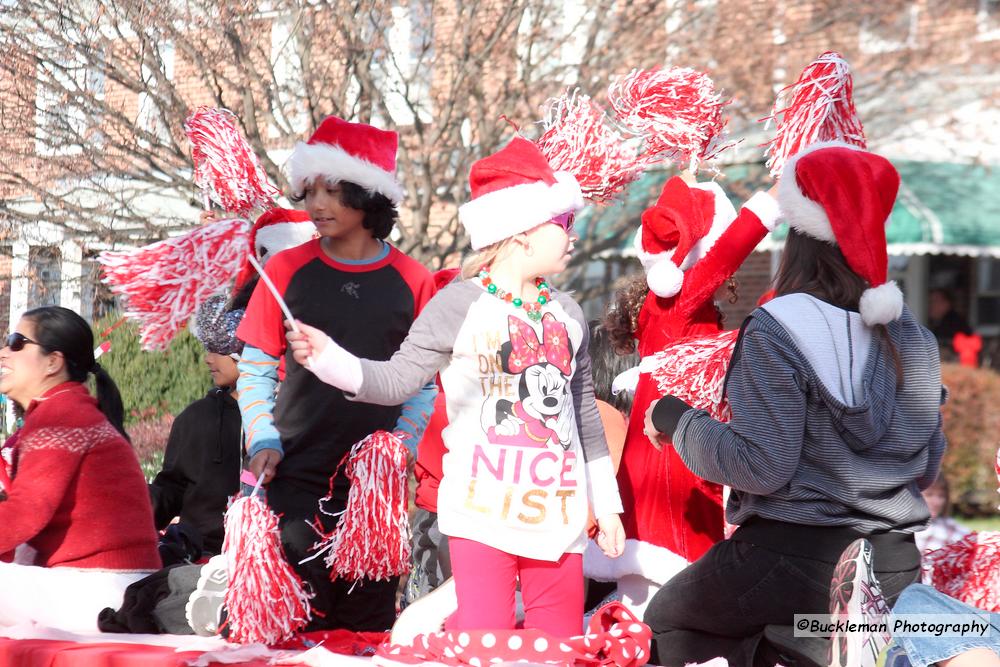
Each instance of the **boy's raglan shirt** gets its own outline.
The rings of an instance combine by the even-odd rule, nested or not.
[[[259,402],[244,391],[246,384],[241,377],[240,398],[251,456],[260,450],[256,423],[272,421],[279,435],[283,457],[277,473],[297,486],[326,494],[330,477],[352,445],[378,429],[393,430],[405,398],[390,406],[356,404],[345,399],[343,392],[323,382],[295,361],[286,345],[284,315],[265,285],[259,284],[253,295],[236,335],[255,350],[241,362],[241,374],[248,368],[284,357],[286,376],[275,399],[273,417],[265,411],[271,406],[255,404]],[[363,263],[349,263],[332,259],[323,252],[318,239],[275,255],[268,263],[266,270],[296,319],[329,333],[353,353],[363,358],[388,359],[405,338],[410,326],[434,292],[433,278],[424,267],[387,243],[382,257]],[[346,500],[347,480],[341,478],[336,489]],[[276,373],[276,367],[263,370],[264,375]]]
[[[583,552],[589,498],[598,517],[621,512],[621,504],[593,391],[587,343],[589,332],[579,306],[564,294],[556,292],[539,322],[531,321],[524,312],[483,291],[473,280],[450,284],[437,294],[412,328],[406,342],[389,362],[362,360],[363,382],[353,399],[362,402],[394,403],[440,371],[449,422],[442,435],[446,448],[437,506],[440,530],[444,534],[472,539],[512,554],[555,561],[565,552]]]

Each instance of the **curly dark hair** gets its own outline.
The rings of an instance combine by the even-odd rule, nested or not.
[[[626,355],[636,351],[636,333],[640,311],[650,291],[645,274],[641,273],[631,277],[623,286],[616,291],[615,297],[605,316],[604,325],[611,344],[617,354]],[[728,303],[735,304],[739,299],[738,283],[733,276],[727,280]],[[722,310],[715,306],[719,327],[723,327],[725,316]]]
[[[604,328],[610,344],[616,353],[622,355],[633,354],[636,350],[636,332],[640,310],[650,290],[647,283],[645,274],[640,273],[632,277],[621,287],[616,291],[614,300],[608,309],[604,319]]]
[[[349,181],[339,181],[341,204],[346,207],[363,211],[365,215],[363,222],[364,228],[371,230],[373,237],[382,240],[388,237],[399,216],[396,206],[384,195]],[[301,203],[305,198],[305,192],[289,194],[289,199],[295,203]]]

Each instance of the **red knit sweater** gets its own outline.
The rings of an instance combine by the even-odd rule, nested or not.
[[[72,567],[127,571],[155,570],[161,567],[148,489],[133,449],[99,411],[97,403],[82,383],[66,382],[50,390],[27,406],[23,427],[17,432],[8,498],[0,503],[0,555],[26,542],[37,551],[36,565],[47,567]]]

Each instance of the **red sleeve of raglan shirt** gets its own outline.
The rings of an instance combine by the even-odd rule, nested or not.
[[[236,334],[239,339],[273,357],[280,358],[284,355],[286,344],[284,321],[286,316],[262,279],[256,285]],[[293,275],[314,256],[313,242],[280,252],[268,261],[264,271],[272,281],[280,294],[284,294]]]
[[[393,251],[397,253],[393,265],[410,289],[414,298],[414,319],[418,316],[428,301],[432,298],[436,291],[434,280],[430,272],[420,263],[394,248]]]

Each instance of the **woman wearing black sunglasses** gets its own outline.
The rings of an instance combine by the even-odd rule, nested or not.
[[[96,631],[98,612],[105,607],[120,607],[125,587],[160,567],[149,494],[136,457],[124,434],[122,401],[113,379],[95,362],[93,334],[88,324],[75,312],[55,305],[26,311],[0,350],[0,390],[24,410],[24,426],[9,439],[15,439],[11,461],[0,460],[0,479],[4,494],[0,504],[0,561],[0,590],[0,627],[30,620],[44,626],[74,631]],[[85,383],[94,374],[97,397],[91,395]],[[18,564],[9,563],[17,548]],[[24,553],[32,554],[26,563]]]

